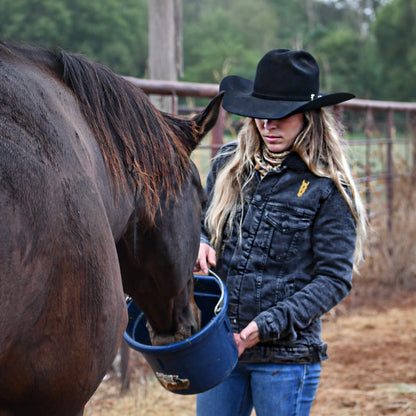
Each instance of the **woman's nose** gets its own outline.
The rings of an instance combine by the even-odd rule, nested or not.
[[[272,119],[264,119],[263,121],[264,125],[264,129],[266,129],[267,130],[276,126],[278,122],[278,120]]]

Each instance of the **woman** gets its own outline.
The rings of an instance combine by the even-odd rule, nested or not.
[[[211,390],[197,396],[197,415],[250,415],[254,405],[257,416],[286,415],[308,415],[318,386],[322,360],[327,359],[326,346],[321,339],[321,317],[343,299],[351,289],[352,271],[362,256],[362,243],[365,236],[365,218],[364,211],[341,145],[341,130],[333,115],[322,108],[351,99],[354,95],[346,93],[324,94],[319,93],[319,68],[314,58],[308,52],[277,49],[266,54],[258,64],[254,82],[237,76],[228,76],[221,82],[220,90],[225,92],[223,106],[228,112],[247,117],[236,143],[227,144],[220,150],[207,180],[208,204],[204,214],[200,248],[195,271],[202,270],[205,274],[212,265],[226,283],[229,296],[228,314],[239,354],[239,362],[229,378]]]

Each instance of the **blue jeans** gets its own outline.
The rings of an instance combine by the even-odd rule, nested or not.
[[[315,396],[319,381],[322,363],[310,364],[238,363],[236,367],[228,378],[218,386],[197,396],[197,416],[249,416],[254,406],[257,416],[308,416]]]

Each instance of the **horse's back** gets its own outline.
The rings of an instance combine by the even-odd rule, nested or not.
[[[49,71],[5,53],[0,48],[0,232],[3,237],[0,242],[0,415],[7,411],[14,414],[72,415],[81,410],[84,403],[96,388],[115,352],[114,341],[106,343],[106,339],[120,339],[125,312],[116,251],[102,193],[102,181],[96,177],[103,162],[99,158],[99,151],[70,91]],[[101,357],[104,362],[97,362],[96,357]]]

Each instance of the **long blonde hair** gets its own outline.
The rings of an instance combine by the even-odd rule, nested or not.
[[[324,109],[319,109],[304,113],[305,119],[304,127],[294,142],[293,150],[297,152],[311,171],[318,176],[331,178],[339,189],[351,210],[357,227],[357,241],[354,259],[356,266],[363,258],[363,246],[366,234],[366,217],[364,208],[345,155],[342,144],[343,130],[342,126],[330,112]],[[218,173],[205,218],[205,225],[211,237],[211,243],[219,254],[221,248],[223,232],[230,233],[237,213],[243,209],[245,191],[255,172],[253,155],[260,149],[261,138],[254,119],[247,118],[239,133],[237,148],[233,149],[229,159]],[[241,237],[241,219],[240,224],[240,241]]]

